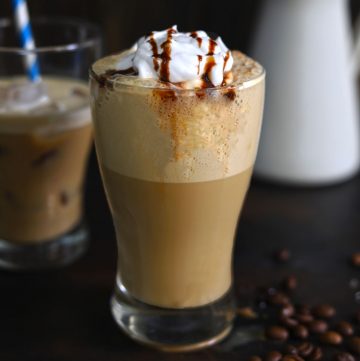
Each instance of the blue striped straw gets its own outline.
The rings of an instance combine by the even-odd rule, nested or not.
[[[13,8],[16,26],[19,34],[21,45],[24,49],[29,50],[35,50],[35,44],[32,33],[29,16],[26,0],[12,0],[12,4]],[[41,80],[38,61],[37,56],[31,53],[24,57],[24,62],[29,79],[33,82],[37,82]]]

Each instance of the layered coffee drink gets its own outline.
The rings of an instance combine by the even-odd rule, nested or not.
[[[230,294],[232,279],[232,252],[237,222],[249,184],[258,144],[264,100],[264,70],[259,64],[239,51],[230,51],[221,40],[202,31],[182,33],[173,27],[164,31],[153,32],[142,38],[129,50],[98,60],[91,69],[91,102],[94,124],[96,148],[104,184],[114,223],[118,242],[118,274],[112,305],[113,314],[120,327],[133,338],[164,350],[181,351],[204,347],[222,339],[231,329],[234,312]]]
[[[40,83],[32,84],[23,78],[0,79],[0,240],[21,245],[35,245],[52,240],[73,228],[80,222],[82,214],[82,189],[84,173],[92,136],[87,84],[73,79],[50,77],[44,77]]]
[[[263,70],[259,64],[238,51],[229,52],[220,39],[211,39],[204,31],[179,35],[175,27],[163,32],[152,33],[138,42],[137,49],[103,58],[93,65],[92,103],[96,143],[101,170],[117,234],[119,255],[118,274],[119,281],[136,299],[151,305],[168,308],[183,308],[201,306],[217,300],[229,290],[231,283],[231,257],[237,221],[249,183],[257,149],[263,104],[264,91]],[[189,46],[197,47],[202,55],[187,54]],[[158,55],[161,50],[169,53],[167,62]],[[186,79],[186,74],[194,71],[194,78]],[[144,58],[145,51],[150,52],[149,60]],[[184,54],[178,54],[183,46]]]

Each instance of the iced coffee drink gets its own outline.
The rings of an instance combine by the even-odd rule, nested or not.
[[[92,128],[87,77],[89,67],[101,53],[101,39],[97,27],[83,21],[45,17],[34,19],[24,27],[25,32],[19,31],[24,25],[21,19],[29,20],[24,6],[15,17],[16,21],[5,19],[0,24],[0,268],[28,270],[33,269],[46,269],[68,265],[82,256],[87,249],[89,234],[83,210],[84,179],[89,151],[92,141]]]
[[[70,79],[45,77],[39,84],[32,84],[24,78],[12,79],[0,79],[0,239],[13,244],[24,245],[39,244],[50,241],[77,226],[81,220],[82,212],[82,189],[84,173],[92,135],[92,128],[88,103],[88,91],[86,83]]]
[[[219,37],[212,37],[203,31],[180,33],[173,27],[164,31],[153,32],[142,38],[129,50],[100,59],[92,66],[91,81],[91,101],[95,131],[96,147],[106,192],[115,226],[118,243],[118,274],[113,306],[113,313],[118,323],[132,338],[164,349],[181,350],[205,346],[221,339],[230,330],[233,313],[228,298],[232,282],[232,251],[237,222],[249,184],[258,144],[264,98],[264,70],[259,64],[239,51],[230,51]],[[136,330],[126,321],[132,314],[137,322]]]

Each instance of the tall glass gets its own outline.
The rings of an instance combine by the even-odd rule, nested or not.
[[[232,250],[238,218],[248,187],[256,154],[263,110],[265,74],[262,68],[256,76],[236,86],[199,90],[155,88],[131,76],[103,77],[96,75],[96,63],[91,70],[91,104],[93,116],[96,148],[104,184],[116,231],[118,246],[118,268],[115,289],[111,302],[113,316],[122,329],[135,340],[167,351],[186,351],[204,347],[222,340],[231,330],[234,315],[234,306],[231,289],[232,281]]]
[[[0,19],[0,266],[5,268],[26,269],[49,267],[67,264],[81,255],[86,248],[88,233],[83,221],[82,204],[84,174],[92,137],[92,126],[88,100],[87,73],[88,66],[100,55],[100,39],[98,29],[92,25],[78,21],[45,18],[35,19],[32,23],[37,49],[26,51],[20,48],[16,29],[11,20]],[[27,79],[25,63],[32,58],[38,61],[42,82],[32,83]]]

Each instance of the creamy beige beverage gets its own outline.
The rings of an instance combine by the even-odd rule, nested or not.
[[[28,95],[28,90],[23,87],[24,79],[0,80],[0,88],[4,93],[3,103],[0,103],[0,239],[21,244],[34,244],[49,240],[66,232],[79,223],[82,211],[82,186],[85,167],[92,136],[92,129],[88,104],[88,91],[86,83],[69,79],[44,77],[42,84],[46,89],[45,99],[34,96],[33,101]]]
[[[223,58],[218,50],[224,45],[211,39],[206,44],[198,39],[203,34],[195,33],[188,34],[199,46],[206,46],[207,59],[199,54],[194,69],[202,74],[194,79],[178,81],[171,65],[166,69],[166,56],[158,57],[157,52],[161,47],[164,53],[176,32],[168,28],[166,41],[160,47],[156,35],[150,34],[147,47],[153,51],[150,65],[143,66],[141,57],[135,70],[136,59],[131,51],[103,58],[94,64],[91,83],[92,103],[96,146],[103,179],[115,226],[118,242],[118,281],[135,298],[150,305],[178,309],[206,305],[222,297],[230,289],[232,248],[238,218],[249,183],[257,149],[264,97],[264,76],[262,66],[238,51],[232,51],[232,69],[225,71],[230,54],[225,48]],[[141,72],[147,72],[153,61],[154,72],[160,77],[141,76]],[[175,58],[176,46],[169,51],[168,63]]]
[[[117,234],[119,238],[119,275],[123,283],[133,296],[146,303],[162,307],[183,308],[203,305],[213,301],[224,295],[231,285],[231,259],[234,235],[238,217],[248,186],[252,170],[251,168],[233,176],[204,182],[187,182],[181,183],[153,182],[127,177],[104,167],[103,174],[106,183]]]

